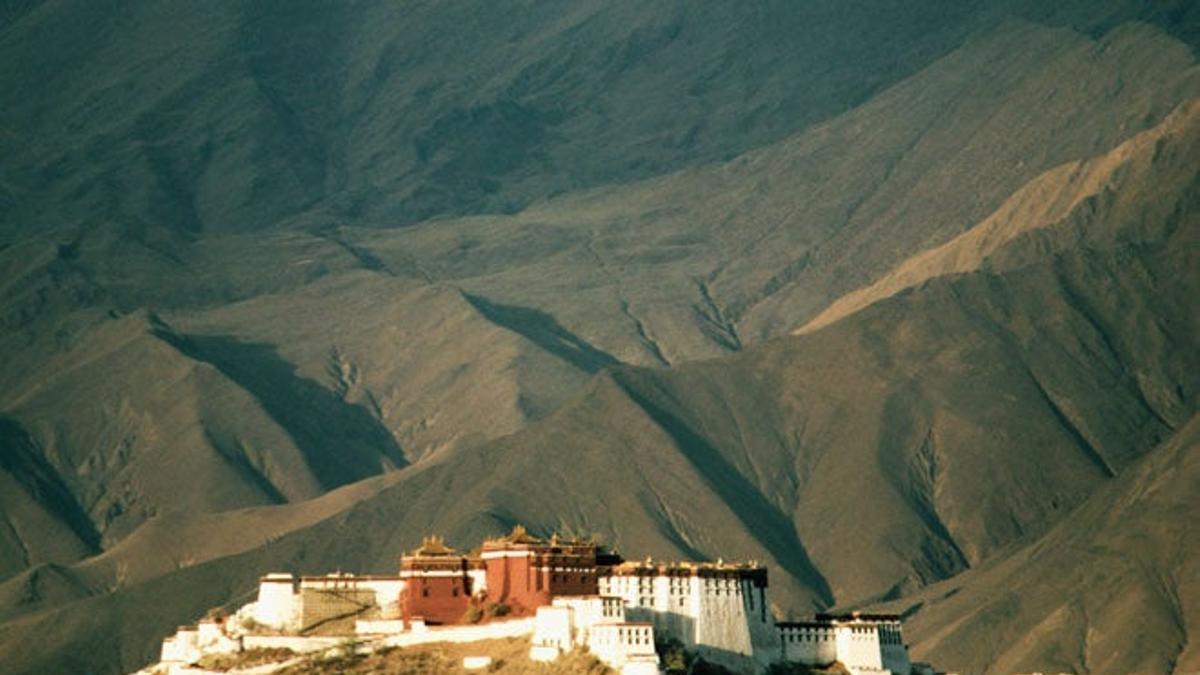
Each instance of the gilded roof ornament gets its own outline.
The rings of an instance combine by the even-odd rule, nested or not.
[[[455,553],[454,549],[446,545],[442,536],[438,535],[431,535],[423,538],[421,546],[414,552],[414,556],[440,556],[451,555]]]

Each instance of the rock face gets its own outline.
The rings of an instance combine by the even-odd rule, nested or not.
[[[866,2],[808,2],[733,9],[725,4],[535,3],[516,12],[474,2],[296,8],[292,3],[125,5],[44,0],[0,8],[0,435],[0,658],[12,672],[121,672],[148,663],[162,634],[250,590],[263,570],[394,572],[396,554],[432,529],[467,542],[523,522],[542,532],[600,533],[611,545],[673,558],[741,557],[768,563],[779,615],[880,604],[909,613],[916,658],[963,670],[1195,670],[1197,610],[1189,473],[1200,360],[1196,306],[1200,84],[1195,3],[959,3],[922,2],[891,10]],[[1117,648],[1134,624],[1137,648]]]

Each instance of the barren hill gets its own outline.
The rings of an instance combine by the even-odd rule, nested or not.
[[[111,1],[23,0],[5,4],[0,35],[0,139],[5,157],[0,193],[6,214],[1,231],[39,231],[116,223],[129,236],[158,246],[194,234],[359,221],[386,226],[454,213],[509,212],[552,193],[662,174],[698,162],[722,159],[774,141],[847,109],[930,63],[969,35],[1012,16],[1098,33],[1136,18],[1155,23],[1187,40],[1196,39],[1189,2],[1113,2],[1098,10],[1089,3],[990,2],[965,5],[935,0],[899,5],[866,1],[774,2],[759,8],[704,2],[519,3],[510,7],[464,1],[306,5],[283,2],[168,2],[139,7]]]
[[[107,592],[121,560],[150,561],[154,540],[131,537],[104,556],[108,563],[14,579],[7,586],[52,596],[0,630],[11,646],[54,623],[119,663],[154,647],[149,635],[173,621],[165,606],[144,617],[128,643],[105,646],[109,623],[69,621],[71,615],[118,616],[155,594],[171,594],[181,616],[250,589],[259,571],[278,568],[318,570],[341,565],[383,571],[427,529],[466,541],[521,521],[538,530],[595,531],[620,549],[664,557],[752,556],[769,562],[779,609],[794,612],[897,598],[915,611],[917,655],[971,670],[984,665],[964,643],[939,638],[933,627],[997,621],[992,604],[919,601],[927,583],[961,583],[965,599],[975,580],[1027,562],[1031,551],[1051,550],[1075,520],[1122,502],[1121,491],[1151,464],[1160,468],[1189,455],[1170,439],[1186,427],[1196,405],[1195,274],[1197,124],[1188,106],[1162,126],[1162,143],[1136,144],[1129,161],[1145,161],[1138,189],[1164,188],[1162,208],[1130,221],[1122,209],[1092,209],[1010,243],[1005,265],[929,281],[805,335],[772,341],[730,357],[663,370],[622,368],[596,376],[579,397],[521,431],[495,442],[443,452],[339,503],[333,497],[254,513],[273,522],[293,522],[259,549],[219,548],[214,559],[172,571],[152,565]],[[997,653],[993,668],[1034,663],[1077,650],[1080,631],[1040,631],[1039,651]],[[1135,668],[1174,659],[1182,638],[1105,658],[1113,668]],[[1111,603],[1087,610],[1092,630],[1113,631],[1147,606]],[[247,538],[247,514],[232,513],[204,536],[215,543]],[[1163,498],[1163,508],[1183,508],[1192,484],[1181,478]],[[52,650],[28,654],[30,670],[67,662]],[[92,598],[62,605],[63,585],[88,584]],[[1191,597],[1183,579],[1167,576],[1165,593]],[[1117,552],[1141,542],[1113,533]],[[312,507],[321,514],[316,524],[295,518]],[[613,489],[595,490],[598,475]],[[1043,621],[1035,603],[1027,616]],[[1010,625],[1015,642],[1024,623]],[[1089,246],[1063,248],[1084,238]]]
[[[973,672],[1011,672],[1040,668],[1080,672],[1193,672],[1200,666],[1195,637],[1198,542],[1194,511],[1200,449],[1195,418],[1112,483],[1105,486],[1043,538],[997,564],[929,588],[888,608],[913,613],[908,625],[918,652]]]
[[[1189,3],[904,3],[769,3],[753,10],[714,3],[532,3],[516,12],[472,2],[355,3],[321,8],[279,3],[133,6],[45,0],[0,9],[0,505],[0,660],[13,672],[124,672],[149,661],[161,636],[213,606],[243,600],[263,571],[393,570],[398,553],[432,530],[466,542],[521,522],[537,531],[593,533],[632,556],[755,558],[769,563],[778,613],[881,605],[909,612],[917,657],[958,669],[1184,670],[1195,667],[1196,596],[1186,506],[1198,497],[1191,475],[1200,353],[1197,224],[1200,117],[1195,8]],[[1106,651],[1125,625],[1142,622],[1148,636],[1135,650]]]

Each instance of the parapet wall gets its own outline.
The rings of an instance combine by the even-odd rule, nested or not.
[[[781,648],[780,658],[785,661],[821,666],[838,661],[853,673],[871,673],[878,672],[909,673],[912,668],[902,637],[899,619],[895,617],[846,615],[839,617],[819,615],[817,621],[779,624]]]
[[[450,642],[457,643],[527,636],[534,632],[534,618],[523,618],[478,625],[468,625],[427,628],[421,631],[412,631],[390,636],[383,639],[382,644],[391,647],[401,647],[438,642]]]
[[[295,577],[290,574],[273,573],[261,578],[257,599],[252,608],[252,615],[256,622],[263,626],[287,632],[299,632],[340,617],[355,617],[375,619],[394,619],[400,616],[400,597],[406,582],[398,577],[374,576],[360,576],[341,574],[323,576]]]
[[[811,665],[824,665],[836,661],[838,657],[836,631],[832,626],[807,624],[779,624],[781,643],[781,661],[796,662]]]

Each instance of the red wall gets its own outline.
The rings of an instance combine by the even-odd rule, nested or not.
[[[508,604],[512,606],[531,609],[550,603],[550,593],[544,582],[531,569],[529,557],[500,557],[485,560],[489,602]]]
[[[403,619],[407,622],[415,618],[422,618],[429,624],[447,624],[460,622],[469,606],[470,596],[468,579],[465,575],[450,577],[414,577],[409,579],[402,596]]]
[[[593,565],[586,567],[587,572],[565,571],[567,567],[576,568],[588,564],[577,559],[563,560],[552,554],[536,553],[532,556],[490,558],[485,561],[489,602],[500,602],[529,609],[549,604],[553,596],[570,595],[593,595],[598,593],[597,571]],[[561,566],[564,571],[554,571]],[[539,569],[550,566],[549,570]]]

